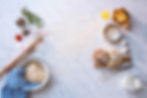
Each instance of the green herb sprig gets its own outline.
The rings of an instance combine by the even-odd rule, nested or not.
[[[22,11],[22,13],[26,18],[30,24],[33,24],[40,28],[43,27],[43,23],[41,18],[27,9],[25,8],[23,8]]]

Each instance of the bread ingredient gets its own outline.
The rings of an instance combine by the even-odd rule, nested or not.
[[[95,64],[96,67],[100,67],[111,68],[119,68],[121,65],[122,64],[125,62],[128,62],[129,60],[129,58],[121,54],[121,52],[116,49],[111,48],[106,50],[102,49],[99,49],[95,52],[93,56]]]
[[[106,27],[104,30],[104,36],[106,39],[107,40],[112,43],[116,43],[120,42],[123,36],[118,27],[112,24],[111,24],[107,26]]]
[[[107,66],[109,68],[116,68],[120,67],[121,64],[123,60],[123,58],[120,54],[119,51],[112,49],[111,49],[108,51],[110,56],[111,57],[109,62]]]
[[[39,62],[34,61],[30,63],[29,63],[26,68],[26,72],[25,76],[27,80],[33,83],[37,83],[43,81],[45,79],[46,75],[43,68],[41,66]]]
[[[112,16],[115,23],[116,23],[122,27],[126,29],[129,29],[130,27],[130,23],[131,25],[130,20],[130,16],[128,12],[125,8],[118,8],[120,9],[116,9],[113,13],[113,16]]]
[[[105,20],[108,20],[110,17],[110,13],[107,11],[102,11],[101,14],[101,18]]]

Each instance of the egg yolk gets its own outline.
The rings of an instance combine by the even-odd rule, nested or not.
[[[105,20],[108,20],[110,17],[110,13],[107,11],[102,11],[101,14],[101,18]]]
[[[123,22],[127,20],[127,18],[125,14],[123,13],[119,13],[117,17],[117,18],[119,22]]]

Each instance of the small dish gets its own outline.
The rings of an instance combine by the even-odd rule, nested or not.
[[[114,22],[120,26],[121,27],[125,29],[130,29],[131,25],[131,20],[129,12],[124,8],[118,8],[113,11],[113,16],[112,17]]]
[[[122,40],[123,36],[123,35],[119,28],[114,24],[107,24],[105,28],[104,29],[104,35],[105,39],[111,43],[116,44],[120,42]]]

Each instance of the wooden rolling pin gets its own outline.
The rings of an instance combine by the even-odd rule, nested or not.
[[[32,53],[36,46],[42,41],[43,37],[41,36],[38,37],[27,47],[16,57],[4,67],[0,73],[0,76],[2,76],[18,65],[19,62],[23,59],[29,54]]]

